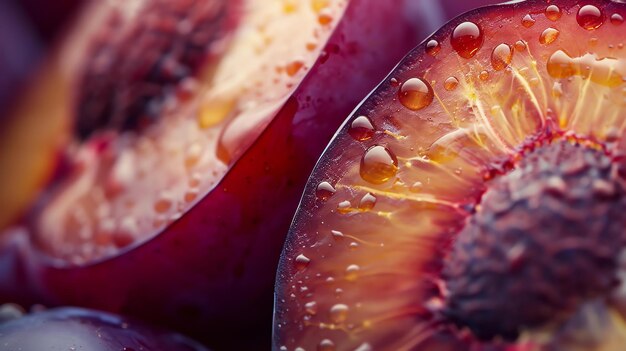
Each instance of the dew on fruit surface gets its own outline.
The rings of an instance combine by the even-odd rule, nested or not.
[[[326,200],[332,196],[336,191],[336,190],[329,182],[325,181],[319,183],[316,189],[316,194],[317,198],[322,200]]]
[[[402,105],[407,108],[414,111],[423,109],[431,104],[434,98],[434,91],[428,82],[420,78],[410,78],[402,84],[398,94],[399,100]]]
[[[472,22],[464,22],[455,27],[452,33],[450,42],[453,48],[457,53],[460,56],[467,59],[472,58],[479,50],[483,46],[484,36],[482,30],[478,25]]]
[[[531,14],[527,14],[522,18],[521,22],[522,24],[525,28],[529,28],[531,27],[535,24],[536,20],[533,18]]]
[[[552,21],[556,21],[561,18],[562,14],[561,9],[556,5],[549,5],[545,10],[545,15],[548,19]]]
[[[347,319],[348,318],[349,308],[347,305],[343,304],[339,303],[341,304],[336,304],[331,307],[329,313],[331,321],[336,324],[340,324],[344,323]]]
[[[509,44],[502,43],[495,47],[492,52],[491,59],[491,64],[493,68],[497,71],[503,70],[510,65],[513,57],[513,49]]]
[[[623,78],[626,74],[626,64],[621,60],[614,58],[599,58],[593,54],[586,54],[580,57],[570,57],[565,51],[559,50],[552,54],[547,63],[547,70],[549,75],[554,78],[561,79],[569,78],[575,76],[579,76],[583,78],[588,78],[593,82],[604,86],[611,87],[620,86],[623,82]]]
[[[376,203],[377,199],[373,194],[369,193],[368,193],[362,197],[359,204],[359,209],[366,211],[374,208]]]
[[[311,315],[316,315],[318,310],[318,306],[317,302],[313,301],[309,301],[311,302],[306,303],[304,307],[305,307],[306,314],[307,313]]]
[[[432,56],[435,56],[440,52],[441,48],[441,44],[436,40],[432,39],[426,43],[426,45],[425,49],[426,53]]]
[[[526,43],[522,40],[518,40],[514,45],[515,50],[521,52],[526,50]]]
[[[296,258],[295,261],[295,265],[298,270],[302,270],[306,269],[309,265],[311,261],[310,258],[309,258],[303,254],[299,254]]]
[[[401,84],[400,83],[397,78],[391,78],[390,81],[390,85],[393,87],[397,87]]]
[[[339,203],[338,203],[337,207],[337,211],[340,213],[344,214],[348,213],[352,211],[352,206],[350,202],[351,201],[346,200]]]
[[[331,230],[331,235],[332,233],[333,238],[338,239],[340,239],[344,237],[344,234],[340,231],[335,230]]]
[[[368,140],[372,138],[375,132],[375,130],[369,118],[365,116],[360,116],[354,119],[349,128],[348,131],[352,138],[358,141],[363,141]]]
[[[543,31],[540,36],[539,41],[542,44],[547,45],[553,43],[558,37],[560,33],[557,29],[550,27]]]
[[[317,351],[334,351],[336,350],[334,342],[329,339],[324,339],[318,344],[317,349]]]
[[[353,265],[349,265],[346,269],[345,275],[345,279],[350,282],[353,282],[357,280],[359,271],[360,271],[360,266],[359,266],[355,264],[351,264]]]
[[[452,77],[448,77],[444,82],[444,86],[445,90],[449,91],[453,91],[454,90],[458,87],[459,83],[458,79],[456,77],[450,76]]]
[[[587,30],[592,30],[596,29],[601,26],[604,22],[604,16],[601,10],[597,7],[593,5],[585,5],[580,8],[576,16],[576,20],[581,27]]]
[[[489,79],[490,75],[488,71],[484,70],[479,73],[479,79],[482,81],[487,81]]]
[[[613,14],[612,14],[610,18],[610,22],[614,25],[621,25],[624,21],[623,17],[619,14],[615,13]]]
[[[391,150],[379,145],[376,145],[371,147],[367,150],[362,158],[360,165],[360,174],[361,178],[368,182],[375,184],[382,184],[389,180],[397,174],[398,168],[398,162],[396,157]]]

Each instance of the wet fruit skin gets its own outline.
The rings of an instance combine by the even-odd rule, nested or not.
[[[233,165],[217,186],[199,203],[155,237],[114,257],[78,266],[49,258],[34,246],[27,232],[18,230],[2,237],[3,252],[0,256],[0,300],[18,302],[27,305],[37,302],[48,305],[71,304],[126,314],[168,326],[204,339],[209,345],[224,349],[241,349],[246,342],[258,345],[256,336],[265,337],[269,334],[271,314],[272,280],[282,243],[304,183],[317,157],[342,119],[395,62],[416,42],[410,21],[401,16],[402,7],[391,1],[356,0],[351,2],[326,47],[323,55],[266,129],[251,146]],[[395,19],[394,26],[381,31],[390,18]]]
[[[625,152],[624,93],[624,5],[616,1],[530,1],[478,9],[453,20],[411,52],[352,114],[321,157],[310,178],[281,257],[276,286],[274,350],[400,350],[427,351],[511,350],[516,351],[622,350],[625,330],[623,283]],[[473,30],[462,40],[453,32],[472,26],[465,23],[476,23],[483,33]],[[361,198],[376,197],[374,206],[360,207]],[[544,170],[555,177],[528,177],[532,173]],[[417,79],[425,81],[434,92],[417,88]],[[373,162],[372,150],[382,150]]]
[[[85,309],[64,307],[34,313],[15,319],[0,324],[0,350],[38,350],[42,351],[65,350],[126,351],[142,350],[149,351],[208,351],[203,346],[179,334],[151,328],[135,321],[112,314]]]

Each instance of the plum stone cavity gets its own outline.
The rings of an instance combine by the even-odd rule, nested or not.
[[[618,161],[602,150],[567,141],[554,141],[526,154],[514,170],[490,182],[476,213],[469,217],[445,260],[442,274],[446,287],[442,317],[461,328],[468,328],[479,339],[487,340],[498,338],[513,341],[525,329],[561,321],[573,313],[579,305],[588,299],[605,296],[620,283],[616,275],[620,256],[626,241],[626,182]]]

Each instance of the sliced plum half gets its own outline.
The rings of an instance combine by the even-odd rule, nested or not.
[[[24,304],[77,305],[137,316],[205,337],[230,349],[241,349],[260,332],[269,340],[273,281],[280,250],[306,180],[321,151],[348,113],[417,40],[411,20],[403,16],[404,1],[344,0],[293,1],[289,0],[141,0],[137,1],[113,0],[90,3],[19,107],[13,121],[30,121],[7,133],[14,147],[0,150],[2,163],[14,160],[19,171],[10,174],[16,184],[48,184],[23,222],[25,230],[12,230],[1,237],[0,301],[16,301]],[[246,333],[246,340],[232,336]],[[208,327],[221,332],[206,333]]]
[[[319,161],[309,181],[281,257],[277,280],[273,350],[344,350],[487,351],[621,350],[626,340],[625,260],[626,236],[626,35],[626,5],[617,1],[547,1],[531,0],[481,8],[454,19],[408,54],[366,100],[350,115]]]

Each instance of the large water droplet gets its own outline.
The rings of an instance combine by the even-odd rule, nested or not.
[[[359,207],[361,210],[365,210],[365,211],[373,209],[375,206],[377,199],[373,194],[369,193],[365,194],[360,201]]]
[[[543,31],[541,35],[540,34],[539,42],[542,44],[547,45],[553,43],[558,37],[560,33],[557,29],[553,28],[550,27]]]
[[[316,315],[318,310],[318,307],[317,302],[313,301],[306,303],[304,307],[306,312],[311,315]]]
[[[360,174],[363,179],[374,184],[382,184],[395,176],[398,170],[398,162],[396,156],[391,151],[384,147],[379,145],[376,145],[369,148],[365,153],[361,161],[360,168]]]
[[[525,51],[527,46],[526,47],[526,43],[522,40],[518,40],[515,44],[514,46],[516,51],[521,52]]]
[[[348,131],[348,132],[355,140],[360,141],[364,141],[372,138],[374,134],[375,130],[369,118],[365,116],[359,116],[352,122]]]
[[[613,25],[620,25],[624,22],[624,18],[620,14],[614,13],[616,14],[611,15],[610,20]]]
[[[336,324],[340,324],[346,321],[348,316],[349,308],[347,305],[343,304],[336,304],[331,307],[330,311],[330,318],[332,322]]]
[[[593,5],[585,5],[580,8],[577,14],[576,19],[579,25],[583,28],[589,30],[593,30],[601,26],[604,22],[604,16],[600,9]]]
[[[554,5],[551,5],[546,8],[545,13],[546,17],[550,20],[552,21],[556,21],[561,18],[562,14],[561,10],[558,6]]]
[[[419,78],[411,78],[402,84],[398,94],[400,103],[407,108],[413,110],[420,110],[430,105],[434,98],[434,93],[432,88],[429,83]]]
[[[476,24],[472,22],[463,22],[454,29],[451,36],[451,44],[454,50],[462,57],[468,59],[474,56],[482,46],[484,38],[481,28]]]
[[[445,90],[450,91],[451,91],[455,90],[458,86],[459,82],[457,78],[452,76],[450,77],[448,77],[444,82],[444,86]]]
[[[495,47],[493,51],[492,50],[491,61],[492,66],[495,70],[499,71],[504,69],[511,63],[513,55],[513,50],[511,46],[507,44],[503,43]]]
[[[441,47],[440,43],[436,40],[433,39],[433,40],[428,41],[426,44],[426,49],[425,47],[426,53],[427,53],[432,56],[438,55],[436,54],[439,53],[441,49]]]

